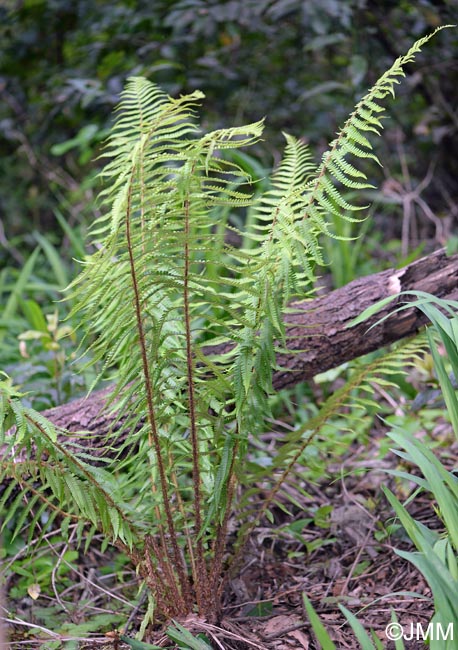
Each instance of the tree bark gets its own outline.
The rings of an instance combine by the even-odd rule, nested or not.
[[[350,322],[366,309],[384,298],[408,291],[424,291],[444,299],[458,300],[458,255],[447,256],[443,249],[397,270],[391,269],[357,279],[345,286],[309,302],[298,303],[300,313],[285,318],[288,338],[288,353],[276,358],[281,369],[274,374],[274,386],[278,389],[289,386],[399,340],[415,334],[427,321],[423,313],[414,308],[395,312],[400,303],[416,299],[412,296],[400,296],[371,318],[355,327],[348,328]],[[392,314],[384,322],[371,328],[378,321],[388,314]],[[295,350],[305,350],[297,354],[290,354]]]
[[[276,390],[288,387],[358,357],[406,337],[414,335],[425,323],[426,319],[420,311],[414,308],[395,312],[400,302],[409,299],[400,296],[369,320],[351,328],[347,327],[362,311],[384,298],[406,291],[419,290],[431,293],[441,298],[458,300],[458,254],[447,256],[443,249],[397,270],[392,269],[358,279],[341,288],[313,300],[294,303],[295,313],[285,316],[288,350],[277,357],[279,369],[275,371],[273,381]],[[109,431],[114,417],[102,411],[111,387],[109,387],[88,396],[43,412],[55,424],[70,431],[85,430],[95,432],[101,441]],[[388,319],[368,331],[370,326],[387,314],[392,314]],[[116,429],[123,428],[121,421],[116,424]]]

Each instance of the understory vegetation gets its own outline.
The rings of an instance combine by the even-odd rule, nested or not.
[[[353,109],[328,146],[315,157],[304,139],[284,133],[285,147],[270,174],[263,156],[265,120],[258,118],[245,126],[222,126],[199,116],[205,97],[199,89],[171,95],[144,76],[130,76],[123,90],[113,126],[84,125],[73,138],[54,145],[54,156],[77,150],[83,167],[96,146],[104,167],[89,172],[82,186],[61,188],[52,199],[54,235],[48,237],[37,230],[21,244],[8,234],[5,248],[17,261],[1,270],[0,368],[2,575],[7,600],[2,606],[12,647],[25,643],[50,650],[98,647],[149,649],[269,648],[274,635],[243,634],[242,620],[275,618],[277,602],[273,589],[265,599],[241,579],[267,550],[284,573],[317,559],[332,573],[325,549],[360,520],[354,509],[374,512],[371,525],[363,524],[352,543],[370,540],[409,562],[430,590],[426,619],[437,627],[458,623],[458,608],[453,596],[458,585],[457,488],[453,459],[445,450],[458,435],[458,330],[457,303],[421,293],[404,297],[425,314],[432,325],[417,337],[317,376],[313,382],[278,391],[272,388],[278,357],[289,350],[285,319],[296,315],[294,301],[315,297],[324,274],[328,286],[337,287],[379,267],[360,246],[362,235],[375,251],[381,239],[369,226],[368,203],[377,196],[378,145],[389,101],[422,47],[452,30],[441,27],[419,39],[380,76]],[[96,431],[68,431],[53,424],[50,409],[103,385],[111,386],[103,416],[112,419],[108,434],[100,441]],[[336,648],[337,639],[303,581],[290,590],[300,596],[300,618],[291,647],[308,647],[300,629],[313,630],[313,647]],[[351,576],[328,596],[362,648],[389,648],[390,638],[360,622],[367,603],[355,612],[345,595]],[[345,463],[356,484],[372,462],[383,476],[371,500],[350,499],[342,504],[318,500],[339,481],[346,487]],[[420,254],[423,244],[409,252],[409,229],[416,227],[411,204],[404,202],[404,226],[395,246],[404,264]],[[410,508],[426,494],[434,504],[435,522],[429,526],[417,519]],[[63,206],[84,204],[85,220],[77,224],[63,215]],[[351,577],[370,570],[372,552],[352,560]],[[411,191],[411,199],[428,212],[438,232],[445,232],[419,192]],[[429,648],[453,650],[453,639],[438,639],[429,633]],[[386,593],[386,624],[398,624],[397,613]],[[368,448],[359,469],[350,464],[354,449]],[[228,622],[231,607],[240,613],[238,624]],[[408,179],[402,143],[397,150]],[[268,579],[255,570],[252,582]],[[393,639],[396,648],[404,648],[403,638]],[[377,518],[383,500],[386,519]],[[396,595],[412,598],[413,588]],[[347,524],[341,517],[354,508]],[[374,315],[378,304],[360,318]],[[438,423],[446,433],[437,437]]]

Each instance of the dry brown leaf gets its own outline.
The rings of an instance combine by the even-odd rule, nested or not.
[[[288,633],[288,636],[292,637],[298,641],[301,645],[302,646],[298,646],[298,650],[299,650],[299,647],[304,648],[304,650],[308,650],[310,646],[308,637],[301,631],[299,630],[295,630]]]

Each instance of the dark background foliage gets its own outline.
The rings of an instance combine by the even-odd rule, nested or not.
[[[92,159],[128,75],[144,75],[163,85],[172,94],[201,88],[205,93],[205,127],[245,122],[268,115],[266,136],[258,156],[269,166],[282,144],[282,129],[307,138],[320,149],[332,136],[358,98],[412,41],[440,25],[456,20],[458,5],[455,0],[439,2],[372,2],[368,0],[232,0],[225,2],[194,0],[165,1],[23,0],[0,8],[2,55],[0,65],[0,144],[2,148],[0,202],[5,235],[8,239],[33,227],[45,232],[54,225],[53,212],[57,205],[74,223],[91,214]],[[457,87],[456,30],[444,31],[422,54],[392,111],[391,130],[398,128],[413,159],[412,175],[422,178],[431,159],[435,158],[437,182],[429,186],[429,198],[438,210],[448,211],[445,195],[457,195]],[[393,173],[398,165],[394,144],[388,140],[386,147],[391,148]]]

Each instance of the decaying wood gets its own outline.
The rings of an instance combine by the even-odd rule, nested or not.
[[[447,256],[444,250],[440,250],[398,270],[391,269],[358,279],[341,288],[310,302],[299,303],[300,313],[287,318],[288,348],[291,352],[295,350],[306,350],[297,354],[287,354],[278,358],[278,364],[289,372],[279,371],[274,376],[274,384],[277,389],[289,386],[399,340],[414,334],[427,322],[420,310],[411,309],[393,313],[400,303],[410,299],[403,296],[396,299],[373,317],[360,325],[351,328],[347,327],[362,311],[388,296],[407,291],[419,290],[433,294],[439,298],[458,299],[458,255]],[[375,323],[388,314],[393,314],[381,324],[369,329]]]
[[[364,309],[389,296],[398,294],[402,291],[422,290],[443,298],[458,300],[458,255],[446,256],[443,249],[397,270],[392,269],[358,279],[339,289],[310,301],[295,303],[296,312],[285,317],[289,352],[278,357],[279,370],[274,373],[274,385],[277,390],[311,378],[317,374],[416,333],[426,323],[423,314],[414,308],[393,313],[400,300],[407,300],[399,297],[370,320],[351,328],[346,328]],[[102,439],[109,430],[113,420],[111,416],[103,412],[103,407],[110,388],[94,393],[87,398],[76,400],[45,412],[46,416],[57,425],[70,431],[84,430],[94,432]],[[391,317],[368,331],[372,324],[388,313],[392,313]],[[117,428],[123,424],[118,422]]]

